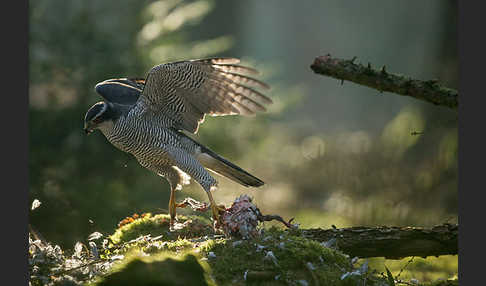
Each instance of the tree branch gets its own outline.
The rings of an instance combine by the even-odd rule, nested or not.
[[[362,257],[383,257],[391,259],[396,259],[409,256],[418,256],[420,257],[458,254],[458,246],[457,242],[458,228],[458,224],[443,224],[431,228],[409,227],[356,227],[337,229],[306,229],[302,230],[304,236],[319,242],[325,242],[329,243],[335,240],[335,243],[338,249],[352,256]]]
[[[458,103],[458,91],[450,88],[445,87],[439,84],[437,80],[422,81],[401,75],[387,72],[384,65],[380,70],[374,70],[368,62],[367,68],[360,64],[354,64],[356,57],[350,60],[346,60],[333,58],[328,54],[316,58],[310,67],[316,73],[342,80],[347,80],[358,84],[367,86],[378,90],[381,92],[385,91],[413,97],[436,105],[440,105],[455,109],[457,109]]]

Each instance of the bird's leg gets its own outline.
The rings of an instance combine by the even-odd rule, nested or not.
[[[213,186],[209,191],[206,191],[207,194],[209,199],[212,212],[212,216],[216,226],[218,226],[220,222],[219,219],[219,214],[221,209],[218,207],[214,200],[212,196],[211,190],[216,187]]]
[[[209,199],[212,212],[213,219],[217,222],[219,219],[219,211],[214,200],[212,196],[211,191],[208,191],[207,194]]]
[[[171,190],[169,204],[170,223],[170,227],[172,227],[174,224],[176,216],[176,204],[175,193],[176,189],[171,187]]]
[[[185,151],[181,149],[176,151],[175,149],[173,158],[176,165],[172,166],[172,169],[178,171],[177,174],[181,173],[178,178],[184,178],[183,173],[187,174],[187,177],[190,177],[197,181],[206,192],[210,202],[213,218],[218,225],[219,219],[219,209],[214,200],[212,196],[211,191],[217,187],[217,182],[198,160],[190,154]],[[172,150],[168,148],[168,153]]]

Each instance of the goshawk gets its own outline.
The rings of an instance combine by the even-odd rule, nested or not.
[[[251,115],[267,109],[263,106],[273,101],[254,88],[269,89],[268,85],[250,76],[258,73],[255,69],[239,65],[239,60],[234,58],[210,58],[205,59],[172,62],[158,65],[152,68],[145,79],[129,78],[110,79],[96,84],[95,89],[105,100],[97,103],[87,111],[84,121],[84,129],[87,134],[99,129],[111,144],[123,151],[132,154],[142,166],[167,179],[172,189],[169,202],[170,226],[174,224],[176,209],[175,191],[180,189],[192,178],[199,183],[208,195],[214,220],[218,221],[218,209],[210,192],[217,187],[217,181],[206,169],[213,171],[247,187],[261,187],[264,182],[192,139],[182,132],[197,133],[199,125],[203,122],[206,114],[213,116],[234,115]]]

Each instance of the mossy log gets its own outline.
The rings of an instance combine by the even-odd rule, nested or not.
[[[354,63],[355,59],[347,60],[336,58],[332,58],[329,53],[328,55],[316,57],[310,68],[316,73],[338,79],[342,81],[347,80],[362,85],[379,90],[381,92],[385,91],[401,95],[410,96],[437,105],[448,107],[456,110],[458,106],[458,91],[439,84],[437,80],[422,81],[398,74],[390,73],[386,71],[385,66],[378,70],[372,68],[370,64],[364,66],[358,63]]]
[[[307,285],[366,285],[389,286],[391,277],[382,276],[368,266],[367,262],[358,261],[349,255],[355,253],[342,251],[342,238],[352,237],[364,232],[363,241],[370,237],[385,238],[404,232],[436,233],[441,232],[443,236],[449,231],[454,231],[454,226],[447,226],[443,229],[434,228],[430,231],[414,228],[408,228],[387,230],[383,228],[359,232],[358,228],[327,230],[311,230],[285,229],[274,227],[262,229],[257,237],[249,239],[237,239],[215,234],[211,222],[204,216],[178,216],[179,221],[178,228],[169,230],[169,216],[164,214],[153,215],[146,214],[119,226],[111,236],[95,235],[91,234],[87,246],[78,241],[73,256],[46,242],[41,245],[38,241],[29,240],[29,249],[30,281],[32,285],[88,285],[92,286],[111,285]],[[417,285],[457,285],[457,280],[447,280],[447,284],[438,284],[439,281]],[[341,250],[325,243],[334,238]]]
[[[345,253],[362,258],[373,257],[384,257],[390,259],[396,259],[411,256],[415,256],[424,257],[429,256],[452,255],[458,254],[458,224],[442,224],[431,228],[411,227],[389,227],[385,226],[375,227],[357,227],[334,229],[310,229],[302,230],[303,235],[307,238],[321,242],[329,242],[335,240],[336,247]]]
[[[113,243],[106,249],[107,259],[114,255],[121,255],[125,257],[116,268],[98,279],[93,285],[118,285],[122,281],[127,285],[164,285],[169,281],[175,285],[337,285],[386,285],[386,279],[353,265],[349,256],[337,250],[323,246],[318,242],[302,237],[300,231],[274,228],[266,229],[257,237],[250,239],[241,239],[227,238],[223,235],[215,235],[213,230],[209,229],[211,225],[205,218],[196,216],[177,216],[184,227],[176,230],[168,231],[168,215],[156,215],[137,219],[117,229],[110,239]],[[185,264],[188,269],[192,267],[201,283],[195,284],[190,270],[184,275],[171,271],[161,270],[160,265]],[[146,281],[161,283],[143,284],[140,277],[147,277]],[[199,264],[195,263],[195,257]]]

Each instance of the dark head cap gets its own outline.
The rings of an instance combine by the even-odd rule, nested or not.
[[[85,116],[84,123],[84,129],[87,134],[91,133],[96,127],[97,125],[107,119],[105,114],[108,109],[108,104],[104,102],[99,102],[95,104],[94,104],[87,112]]]

